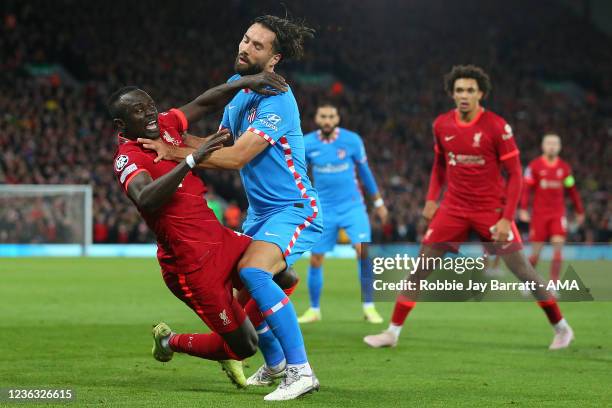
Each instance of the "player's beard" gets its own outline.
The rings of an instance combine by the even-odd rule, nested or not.
[[[241,64],[240,65],[239,56],[237,56],[235,62],[235,72],[243,76],[246,75],[253,75],[261,73],[264,69],[264,68],[255,63]]]

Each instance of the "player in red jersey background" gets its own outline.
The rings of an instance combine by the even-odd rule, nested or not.
[[[508,267],[519,280],[538,282],[533,293],[555,331],[555,335],[549,349],[567,348],[573,338],[573,331],[562,316],[554,297],[545,289],[545,285],[523,254],[520,236],[513,220],[521,192],[522,172],[519,153],[512,130],[503,118],[483,108],[480,104],[481,99],[487,95],[491,88],[489,77],[481,68],[468,65],[455,67],[445,77],[445,89],[454,100],[456,108],[437,117],[433,126],[435,154],[427,199],[423,214],[426,219],[431,221],[422,242],[420,254],[426,258],[442,257],[448,251],[457,251],[459,244],[467,239],[470,231],[476,232],[489,253],[500,255]],[[414,307],[418,291],[400,293],[397,299],[389,328],[380,334],[365,337],[364,341],[372,347],[395,346],[406,317]],[[433,271],[420,267],[409,279],[417,284]],[[439,207],[437,201],[444,184],[447,188]],[[508,175],[505,179],[502,175],[502,170]]]
[[[554,281],[559,280],[562,261],[562,248],[566,238],[567,230],[567,224],[565,202],[565,192],[567,191],[573,203],[576,213],[576,223],[581,226],[584,221],[584,208],[569,164],[560,158],[561,140],[559,136],[551,133],[544,136],[542,142],[542,149],[543,155],[531,161],[525,170],[524,179],[524,188],[519,215],[521,221],[530,222],[530,228],[529,239],[532,244],[533,252],[529,260],[535,268],[544,244],[550,240],[553,246],[553,256],[550,269],[550,279]],[[531,217],[528,211],[530,198],[533,192],[534,196]]]

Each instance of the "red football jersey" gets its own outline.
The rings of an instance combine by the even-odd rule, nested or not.
[[[171,273],[188,273],[202,267],[206,257],[212,247],[221,244],[223,235],[223,227],[208,206],[204,197],[206,188],[201,179],[189,172],[168,202],[155,213],[146,213],[139,210],[146,223],[156,235],[158,247],[157,255],[160,265],[165,270]],[[171,171],[178,163],[164,160],[154,163],[157,154],[153,151],[143,149],[141,145],[119,135],[119,143],[114,160],[114,169],[117,179],[126,194],[129,183],[140,172],[148,172],[154,180]],[[184,146],[181,134],[187,130],[187,120],[180,110],[173,109],[158,115],[159,136],[166,142],[178,146]]]
[[[504,119],[492,112],[481,109],[473,120],[469,123],[460,122],[458,113],[455,109],[437,117],[433,124],[434,138],[434,148],[436,153],[444,157],[445,163],[447,188],[441,204],[456,209],[475,211],[482,210],[503,209],[506,203],[505,190],[505,180],[502,175],[502,161],[518,155],[519,151],[516,145],[512,130]]]
[[[525,187],[527,187],[521,206],[526,209],[528,202],[530,190],[535,190],[533,205],[533,213],[537,216],[543,215],[560,216],[565,215],[565,189],[574,189],[575,183],[571,169],[568,163],[558,157],[554,162],[550,163],[542,155],[529,163],[525,170],[524,179]],[[582,213],[582,204],[575,204],[577,208],[577,212]]]

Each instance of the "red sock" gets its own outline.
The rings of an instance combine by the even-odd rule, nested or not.
[[[177,334],[171,337],[169,343],[171,349],[176,352],[186,353],[193,356],[216,361],[230,359],[241,360],[229,347],[220,335],[216,333],[211,333],[207,334]]]
[[[410,312],[415,306],[416,302],[412,301],[403,295],[399,295],[396,301],[391,319],[391,323],[397,326],[402,326],[405,320]]]
[[[538,301],[538,305],[542,308],[546,315],[549,321],[552,325],[557,324],[563,318],[560,310],[557,303],[555,299],[550,299],[546,301]]]
[[[257,327],[263,322],[264,318],[259,309],[255,301],[251,298],[249,299],[244,308],[245,312],[249,318],[254,327],[258,328]],[[283,289],[283,291],[287,296],[291,296],[291,295],[295,290],[300,280],[297,280],[295,284],[287,289]]]
[[[560,249],[555,249],[554,252],[550,270],[550,276],[551,280],[557,282],[560,278],[560,273],[562,262],[562,253]]]
[[[535,268],[538,262],[539,258],[539,257],[535,255],[531,255],[529,258],[529,261],[531,265]]]

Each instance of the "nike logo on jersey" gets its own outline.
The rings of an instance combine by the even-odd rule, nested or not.
[[[358,233],[358,237],[361,239],[363,239],[367,237],[367,233],[360,233],[359,235]]]
[[[311,152],[309,156],[312,157],[316,157],[320,155],[322,153],[319,151],[315,151]]]
[[[451,135],[453,136],[447,136],[445,137],[445,141],[447,141],[447,142],[455,138],[455,135]]]
[[[271,233],[266,231],[264,234],[264,235],[269,236],[273,236],[280,237],[279,235]]]

